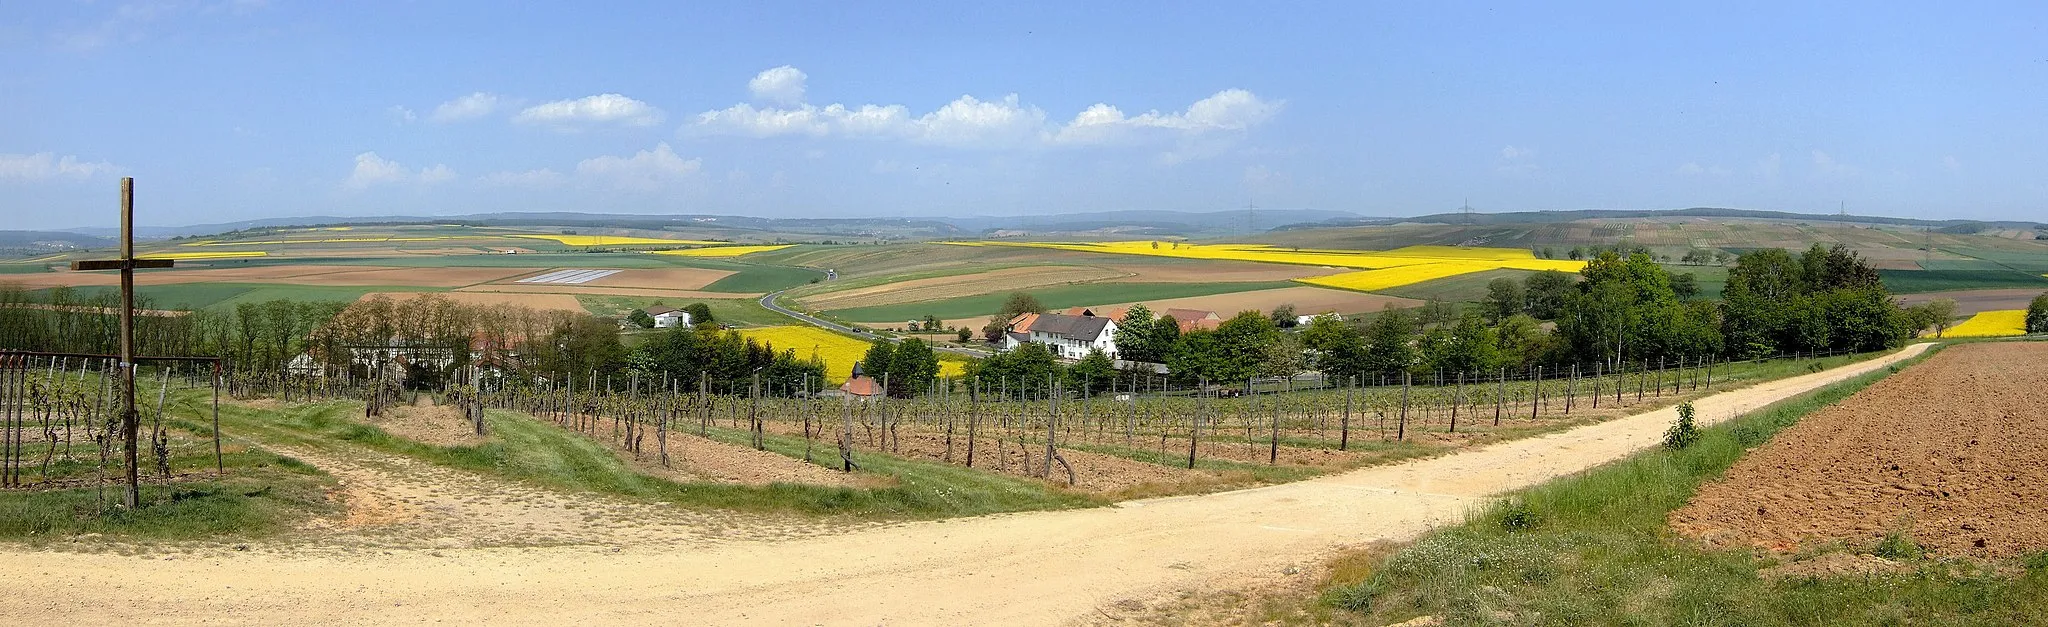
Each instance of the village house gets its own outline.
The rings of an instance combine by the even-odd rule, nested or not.
[[[643,310],[653,318],[655,328],[668,328],[679,327],[688,328],[692,326],[691,315],[686,311],[665,306],[656,305]]]
[[[1026,343],[1044,344],[1054,356],[1065,359],[1082,359],[1092,350],[1098,349],[1114,359],[1118,352],[1115,340],[1116,322],[1107,317],[1054,314],[1034,314],[1026,313],[1013,319],[1005,336],[1003,350],[1009,350]]]

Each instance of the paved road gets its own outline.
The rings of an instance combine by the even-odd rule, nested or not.
[[[890,338],[859,330],[780,306],[776,301],[786,289],[765,294],[759,301],[760,305],[771,311],[795,318],[805,323],[874,341],[899,341],[899,338]],[[990,354],[986,351],[939,346],[933,346],[935,350],[975,357],[985,357]]]

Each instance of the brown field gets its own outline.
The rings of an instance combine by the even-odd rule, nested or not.
[[[222,282],[255,283],[284,283],[325,286],[374,286],[461,287],[526,273],[530,269],[453,267],[443,268],[404,268],[371,266],[292,265],[280,266],[196,268],[136,273],[137,285],[159,285]],[[6,280],[31,289],[62,286],[111,286],[119,284],[119,274],[104,272],[58,272],[9,276]]]
[[[557,294],[536,294],[451,291],[434,293],[458,303],[473,305],[524,307],[539,310],[558,310],[584,312],[584,308],[574,296]],[[360,299],[367,299],[380,295],[396,300],[401,300],[415,297],[422,293],[414,292],[373,292],[364,294]]]
[[[760,293],[708,292],[703,291],[591,286],[583,285],[516,284],[486,284],[458,288],[455,293],[497,294],[514,295],[523,294],[546,295],[605,295],[687,299],[734,299],[759,297]]]
[[[583,284],[588,285],[610,287],[645,288],[672,290],[698,290],[736,273],[735,271],[697,268],[669,268],[665,269],[629,269]]]
[[[1718,546],[1752,546],[1783,553],[1833,541],[1867,549],[1888,533],[1903,533],[1936,556],[2010,557],[2048,548],[2048,421],[2048,399],[2037,392],[2048,385],[2048,343],[1985,343],[1956,345],[1839,403],[1808,416],[1743,458],[1720,480],[1702,487],[1692,502],[1669,517],[1678,532]]]
[[[2032,298],[2042,294],[2043,290],[2028,288],[2010,289],[1963,290],[1902,295],[1898,297],[1905,305],[1916,305],[1928,302],[1938,298],[1950,298],[1957,302],[1956,314],[1961,315],[1971,315],[1985,311],[2027,309]]]
[[[919,279],[831,292],[805,297],[802,301],[817,309],[842,309],[943,299],[1131,276],[1130,272],[1087,266],[1026,266],[977,273]]]

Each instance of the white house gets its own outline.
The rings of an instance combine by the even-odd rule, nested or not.
[[[692,326],[691,317],[688,312],[664,306],[654,306],[643,310],[653,318],[655,328],[664,328],[681,327],[688,328]]]
[[[1004,342],[1004,350],[1012,349],[1024,343],[1044,344],[1054,356],[1065,359],[1082,359],[1093,349],[1100,349],[1114,360],[1119,352],[1115,342],[1116,323],[1107,317],[1079,316],[1060,314],[1025,314],[1012,321]]]

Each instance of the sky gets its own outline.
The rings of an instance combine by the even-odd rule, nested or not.
[[[130,2],[0,2],[0,230],[108,226],[117,220],[118,177],[137,178],[138,223],[169,226],[305,215],[445,215],[502,211],[729,214],[776,217],[999,216],[1118,210],[1328,209],[1373,216],[1556,209],[1718,207],[1939,218],[2048,219],[2048,3],[1777,2],[1603,3],[1330,2],[1326,3],[317,2],[189,0]]]

